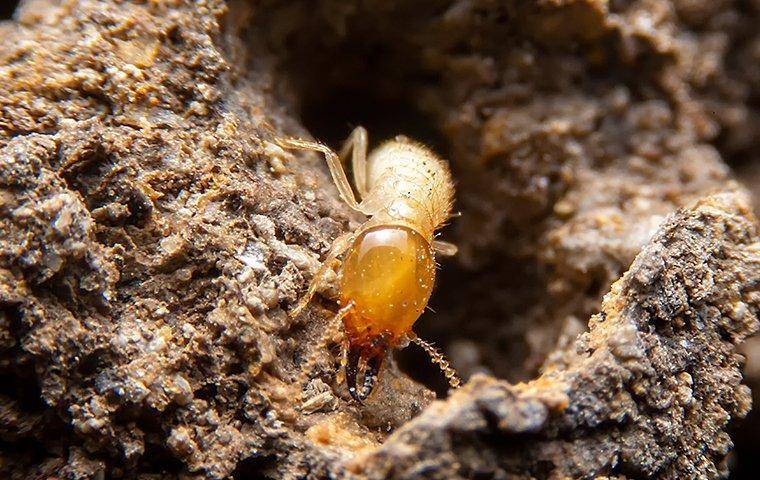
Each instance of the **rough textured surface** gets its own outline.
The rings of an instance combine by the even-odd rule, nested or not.
[[[445,402],[436,403],[391,436],[382,447],[359,463],[371,478],[415,478],[422,473],[437,478],[470,478],[474,475],[502,478],[546,477],[577,478],[618,473],[635,478],[713,478],[725,473],[724,458],[733,444],[723,428],[731,418],[746,416],[751,401],[749,389],[740,383],[739,358],[733,344],[757,330],[758,290],[746,290],[747,281],[756,281],[760,264],[756,227],[745,218],[749,206],[731,194],[709,198],[669,218],[602,302],[601,312],[591,319],[589,331],[545,366],[545,373],[535,381],[515,386],[479,375]]]
[[[732,462],[745,475],[758,438],[745,428],[732,461],[729,428],[751,408],[736,346],[757,328],[760,276],[757,225],[748,196],[732,176],[731,163],[749,189],[757,188],[760,5],[750,1],[528,2],[451,1],[200,1],[25,0],[11,20],[0,25],[0,273],[0,474],[12,478],[182,478],[349,476],[420,478],[592,478],[720,478]],[[444,263],[433,315],[421,320],[417,331],[442,343],[470,383],[447,400],[430,404],[434,394],[389,363],[375,392],[363,408],[349,401],[338,367],[338,338],[318,343],[334,305],[329,287],[303,318],[287,317],[332,239],[357,221],[338,200],[320,158],[283,152],[271,141],[277,136],[314,134],[335,142],[347,133],[346,122],[363,123],[373,138],[402,132],[431,143],[452,161],[462,215],[446,235],[462,247],[459,260]],[[434,385],[421,356],[401,359],[405,371]],[[757,350],[748,345],[748,376],[760,384]]]

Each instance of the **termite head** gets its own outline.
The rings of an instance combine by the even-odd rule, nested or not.
[[[432,290],[435,274],[435,263],[431,245],[422,235],[412,228],[402,225],[378,225],[359,234],[350,248],[343,264],[340,290],[342,303],[354,305],[343,320],[349,342],[348,363],[346,370],[350,394],[358,401],[365,399],[371,391],[377,374],[388,349],[397,346],[401,338],[408,333],[426,306]],[[357,388],[357,374],[364,371],[362,386]]]

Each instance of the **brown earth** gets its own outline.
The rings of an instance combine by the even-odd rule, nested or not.
[[[760,199],[760,5],[755,1],[446,1],[26,0],[0,28],[0,256],[0,475],[6,478],[423,478],[723,478],[756,478],[760,419],[751,413],[750,384],[760,393],[760,343],[742,341],[757,330],[760,305],[760,244],[752,204]],[[281,136],[314,136],[336,147],[356,123],[368,128],[373,141],[402,132],[430,144],[452,162],[461,213],[442,234],[460,246],[458,258],[443,261],[432,309],[416,325],[417,334],[439,343],[469,383],[446,398],[442,377],[413,346],[386,363],[377,388],[363,407],[350,400],[340,373],[339,339],[319,344],[336,305],[329,287],[299,319],[288,317],[334,237],[362,221],[341,204],[320,157],[282,151],[274,141]]]

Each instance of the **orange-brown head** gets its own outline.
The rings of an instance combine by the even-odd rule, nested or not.
[[[435,277],[435,266],[434,255],[430,242],[414,229],[400,225],[383,225],[365,230],[356,238],[343,263],[340,290],[342,304],[352,303],[353,307],[343,320],[350,345],[348,358],[347,379],[351,395],[361,402],[371,391],[376,374],[388,349],[396,346],[404,335],[410,332],[413,325],[425,308],[431,294]],[[356,380],[359,364],[364,364],[364,384],[361,392],[357,390]]]

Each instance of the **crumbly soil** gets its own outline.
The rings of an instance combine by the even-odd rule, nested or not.
[[[760,4],[755,0],[647,0],[633,1],[351,0],[22,0],[9,20],[0,21],[0,379],[0,476],[13,479],[482,478],[517,479],[678,479],[753,478],[760,445],[760,416],[751,414],[752,386],[760,393],[760,343],[754,339],[760,308],[760,239],[754,211],[760,200]],[[457,183],[457,216],[441,234],[461,248],[457,258],[443,259],[431,308],[414,327],[419,336],[438,342],[468,383],[448,396],[442,376],[413,345],[386,361],[375,391],[362,406],[349,398],[340,364],[341,335],[324,335],[336,310],[334,275],[302,316],[289,317],[335,237],[364,220],[340,202],[322,159],[315,154],[286,152],[275,141],[282,136],[316,137],[336,147],[358,123],[368,128],[372,143],[400,133],[425,141],[449,160]]]

